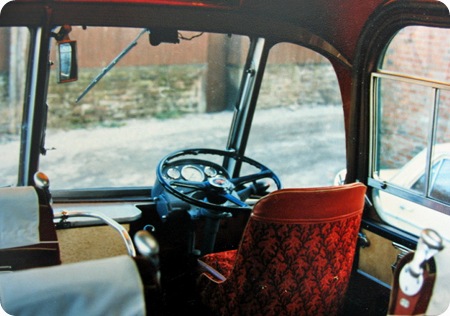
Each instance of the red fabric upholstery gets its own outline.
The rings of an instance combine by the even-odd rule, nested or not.
[[[245,230],[239,249],[205,255],[199,260],[205,265],[216,270],[225,277],[223,281],[218,279],[208,272],[204,272],[199,276],[198,283],[202,302],[209,307],[214,315],[335,315],[340,311],[347,288],[352,266],[364,203],[366,187],[359,183],[340,186],[299,189],[284,189],[271,193],[256,204]]]

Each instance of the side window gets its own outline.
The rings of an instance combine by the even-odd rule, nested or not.
[[[24,95],[26,72],[26,61],[28,56],[29,32],[27,28],[23,27],[2,27],[0,30],[0,41],[2,44],[0,47],[0,153],[0,187],[17,185],[18,177],[20,147],[21,127],[23,113],[22,110],[24,103],[23,97]]]
[[[450,168],[449,164],[450,150],[450,51],[446,48],[450,38],[450,30],[418,26],[410,26],[400,31],[389,44],[379,70],[372,74],[372,149],[373,153],[372,168],[368,183],[375,188],[375,201],[381,217],[389,223],[414,234],[419,234],[422,229],[427,227],[434,228],[449,238],[448,229],[450,222]]]
[[[246,152],[246,155],[267,164],[280,178],[284,187],[308,187],[326,185],[332,185],[335,175],[346,165],[344,120],[341,95],[334,69],[328,59],[310,49],[289,43],[280,43],[271,48],[265,71]],[[267,139],[263,142],[257,140],[262,137]]]

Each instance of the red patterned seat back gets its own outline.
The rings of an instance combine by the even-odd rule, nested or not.
[[[207,255],[201,258],[202,263],[210,266],[223,275],[223,280],[219,280],[206,272],[201,274],[198,281],[202,300],[216,315],[336,315],[342,306],[351,273],[364,202],[366,187],[359,183],[319,188],[293,189],[283,189],[272,193],[259,201],[255,206],[244,233],[239,249]]]

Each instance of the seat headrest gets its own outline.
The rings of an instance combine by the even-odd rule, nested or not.
[[[68,264],[57,266],[31,269],[9,273],[0,274],[0,295],[1,303],[5,311],[12,315],[63,315],[67,316],[90,315],[128,315],[145,316],[144,288],[136,265],[131,257],[123,255],[114,257]]]
[[[278,190],[271,193],[258,201],[255,205],[253,209],[252,217],[260,220],[284,222],[297,222],[306,221],[311,222],[338,219],[344,217],[350,216],[357,213],[362,214],[365,198],[366,186],[361,183],[353,183],[336,186],[332,186],[308,188],[291,188]]]
[[[40,239],[39,234],[39,205],[37,193],[33,187],[9,187],[5,188],[0,188],[0,249],[25,246],[39,243]]]

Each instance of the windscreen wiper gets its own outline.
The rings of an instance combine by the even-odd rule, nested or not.
[[[151,32],[147,29],[143,29],[133,41],[115,58],[111,61],[111,63],[102,70],[92,81],[80,95],[76,100],[76,103],[78,103],[96,84],[101,80],[103,76],[107,74],[120,60],[122,58],[135,46],[137,45],[137,42],[141,36],[145,33]]]

